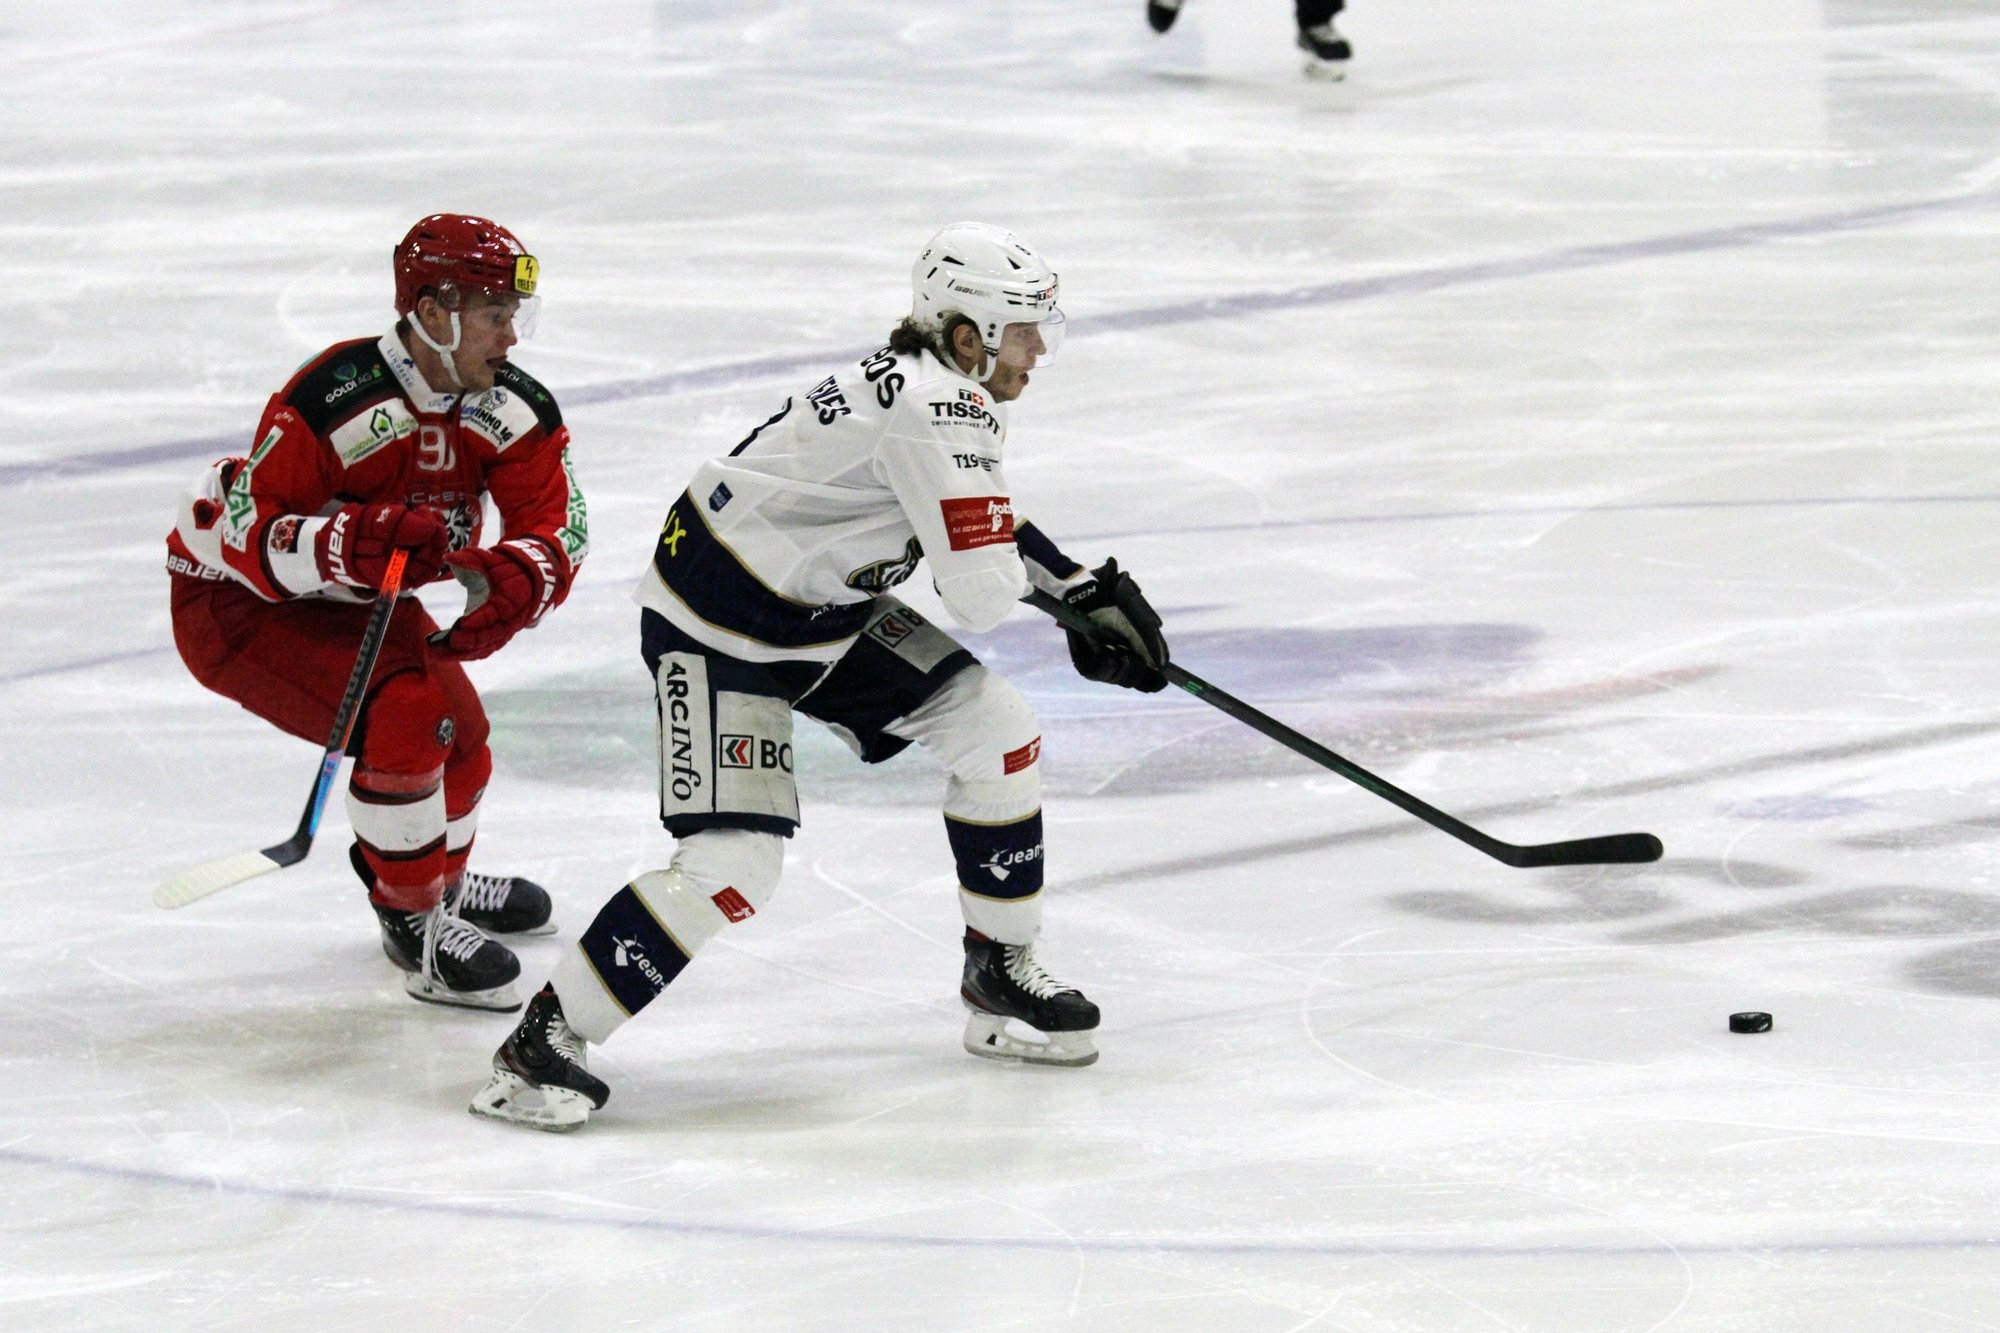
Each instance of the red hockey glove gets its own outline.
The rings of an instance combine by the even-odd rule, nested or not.
[[[353,588],[380,589],[392,553],[399,548],[409,552],[402,587],[415,588],[442,575],[450,534],[444,522],[428,510],[393,504],[350,504],[336,511],[320,532],[314,552],[321,578]]]
[[[551,604],[556,584],[556,570],[552,557],[540,542],[519,538],[492,548],[471,548],[449,555],[446,562],[469,591],[466,609],[450,628],[431,639],[446,655],[461,660],[479,660],[497,651],[519,631],[536,623]]]

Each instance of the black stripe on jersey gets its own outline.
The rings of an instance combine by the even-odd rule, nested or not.
[[[1024,521],[1017,525],[1014,535],[1016,545],[1022,557],[1033,561],[1059,580],[1066,580],[1082,570],[1083,566],[1063,554],[1048,537],[1030,522]]]
[[[740,455],[754,443],[762,432],[786,417],[793,408],[793,399],[788,398],[782,408],[753,431],[738,445],[730,451],[729,457]]]
[[[296,411],[311,431],[323,437],[362,408],[399,394],[401,389],[381,353],[376,339],[368,339],[335,345],[295,379],[285,402]]]
[[[693,613],[714,626],[776,647],[801,648],[836,642],[860,632],[869,617],[870,600],[814,606],[791,600],[769,588],[716,537],[691,494],[685,491],[675,502],[654,553],[654,566],[663,582]]]
[[[562,417],[552,394],[538,381],[510,362],[505,362],[495,371],[495,383],[521,397],[533,409],[543,433],[552,434],[562,425]]]

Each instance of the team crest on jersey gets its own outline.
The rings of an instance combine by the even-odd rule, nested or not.
[[[447,715],[438,722],[435,732],[436,743],[442,748],[447,748],[451,746],[455,738],[455,723],[452,717]]]
[[[914,572],[923,554],[919,540],[913,536],[908,540],[903,554],[894,559],[875,562],[852,571],[844,580],[845,585],[858,591],[879,594],[907,580]]]
[[[448,550],[459,551],[466,549],[473,541],[475,524],[473,511],[468,504],[461,502],[444,511],[442,515],[448,531]]]

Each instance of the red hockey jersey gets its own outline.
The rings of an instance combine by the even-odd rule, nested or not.
[[[265,408],[250,456],[216,462],[186,495],[168,544],[168,570],[203,578],[232,578],[272,601],[303,596],[354,597],[353,590],[321,579],[313,554],[319,529],[334,510],[349,503],[397,503],[428,508],[448,525],[453,550],[480,544],[485,498],[491,495],[504,526],[498,540],[532,539],[549,549],[557,576],[545,610],[563,600],[588,548],[586,507],[570,466],[567,431],[551,393],[511,363],[500,368],[492,389],[465,395],[434,392],[394,331],[380,338],[339,343],[305,364]]]

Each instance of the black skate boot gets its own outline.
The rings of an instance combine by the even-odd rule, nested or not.
[[[1330,20],[1321,24],[1301,29],[1297,39],[1298,47],[1307,53],[1304,71],[1308,77],[1328,81],[1337,81],[1343,79],[1352,55],[1351,44],[1337,32],[1333,22]]]
[[[522,877],[486,875],[467,871],[445,891],[451,914],[487,933],[544,935],[555,932],[550,896],[538,885]],[[350,864],[364,885],[373,891],[376,880],[357,843],[349,845]]]
[[[548,935],[555,932],[550,895],[540,886],[522,877],[489,875],[466,871],[448,892],[454,915],[487,933],[506,934]]]
[[[985,1058],[1067,1066],[1089,1065],[1099,1058],[1093,1035],[1100,1021],[1099,1009],[1079,992],[1051,978],[1033,958],[1033,945],[1006,945],[969,928],[964,938],[965,961],[961,997],[970,1012],[964,1039],[966,1051]],[[1040,1042],[1017,1037],[1006,1029],[1009,1018],[1026,1025],[1046,1039]]]
[[[1155,32],[1166,33],[1173,25],[1185,0],[1148,0],[1147,17],[1150,25]]]
[[[445,902],[428,912],[407,912],[371,902],[381,924],[383,950],[391,962],[407,973],[404,987],[412,997],[425,1002],[508,1012],[522,1007],[513,984],[521,969],[513,952],[451,914]]]
[[[472,1113],[553,1132],[570,1132],[586,1122],[591,1111],[602,1107],[609,1098],[609,1088],[586,1069],[586,1043],[569,1028],[555,991],[547,984],[531,1000],[521,1021],[494,1055],[492,1077],[487,1087],[474,1097],[469,1109]]]

